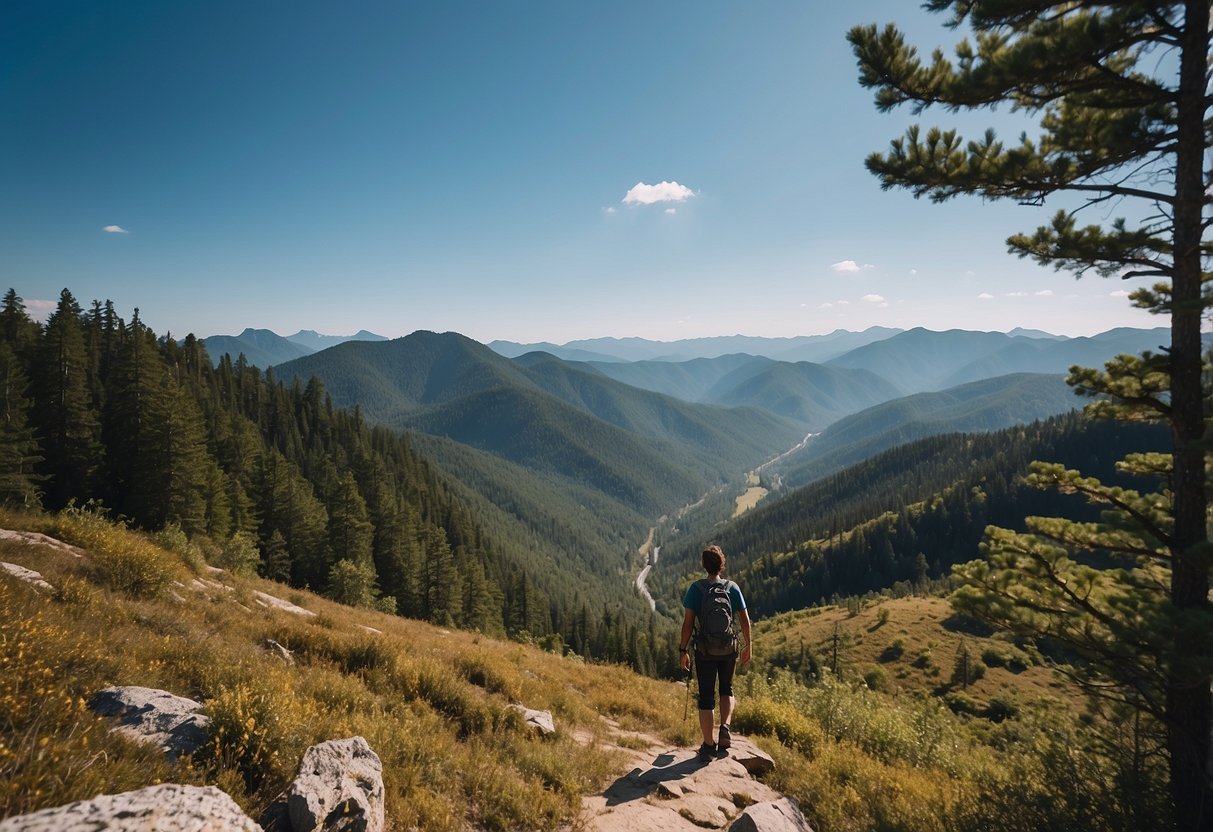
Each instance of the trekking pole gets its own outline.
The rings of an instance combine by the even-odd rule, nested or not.
[[[684,722],[688,720],[689,714],[690,690],[690,673],[688,670],[685,683],[686,687],[686,696],[684,704]]]

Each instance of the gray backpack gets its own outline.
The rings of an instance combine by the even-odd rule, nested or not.
[[[701,596],[699,609],[697,613],[697,630],[695,641],[697,652],[707,657],[728,657],[736,654],[738,642],[734,625],[733,614],[728,581],[714,581],[710,579],[703,579],[698,582]]]

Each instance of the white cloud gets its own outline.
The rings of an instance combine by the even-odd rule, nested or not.
[[[915,276],[919,273],[917,269],[910,269],[909,273],[911,276]]]
[[[685,186],[673,181],[663,181],[653,185],[639,182],[626,193],[622,201],[625,204],[637,204],[648,205],[661,202],[684,202],[689,198],[695,196],[695,192]]]
[[[845,300],[838,300],[836,305],[843,306],[849,305],[850,302]]]
[[[44,322],[56,308],[58,304],[55,300],[29,299],[24,301],[26,310],[30,317],[37,322]]]
[[[616,213],[617,208],[610,206],[604,209],[605,214],[612,214]]]
[[[994,296],[992,294],[985,292],[978,294],[978,299],[987,300],[993,299]]]
[[[1130,292],[1126,290],[1121,289],[1110,292],[1110,296],[1120,298],[1129,296]]]
[[[1050,289],[1043,289],[1045,290],[1036,291],[1033,295],[1040,297],[1046,297],[1051,296],[1055,293]]]
[[[866,302],[873,303],[884,303],[886,299],[882,296],[877,294],[867,294],[862,297],[861,300]]]
[[[676,208],[668,208],[663,211],[667,215],[672,215],[676,214]]]
[[[1027,292],[1018,291],[1016,292],[1010,292],[1006,293],[1006,297],[1023,297],[1027,296]]]
[[[969,277],[973,277],[976,276],[976,272],[972,270],[966,270],[965,275]]]
[[[868,269],[875,268],[873,264],[867,264],[859,265],[856,261],[848,259],[831,264],[831,269],[837,272],[848,273],[853,273]]]
[[[818,309],[827,309],[832,308],[835,304],[828,302],[826,302],[819,305]]]
[[[102,230],[107,233],[118,234],[130,234],[127,230],[118,225],[106,225]]]

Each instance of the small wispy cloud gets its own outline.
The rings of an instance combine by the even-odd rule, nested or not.
[[[916,276],[918,274],[918,270],[913,268],[909,270],[909,274],[912,276]]]
[[[663,202],[683,202],[696,195],[693,190],[675,181],[664,181],[654,184],[638,183],[627,192],[622,200],[623,204],[633,204],[648,205]]]
[[[57,301],[53,300],[33,299],[25,299],[24,304],[27,312],[32,319],[40,323],[44,322],[57,307]]]
[[[829,302],[824,302],[817,307],[820,309],[826,309],[833,308],[834,304]]]
[[[991,300],[995,297],[993,295],[987,292],[983,292],[978,295],[977,298],[983,300]]]
[[[609,214],[616,214],[616,208],[612,206],[607,206],[609,207],[604,208],[604,213]]]
[[[966,270],[965,275],[965,276],[970,277],[974,277],[976,276],[976,272],[972,270]]]
[[[676,214],[677,208],[666,208],[663,212],[667,215],[672,215]]]
[[[1027,296],[1027,292],[1019,291],[1014,292],[1010,292],[1006,293],[1006,297],[1023,297]]]
[[[1035,291],[1034,295],[1038,297],[1049,297],[1054,295],[1053,290],[1049,289]]]
[[[129,234],[129,231],[118,225],[106,225],[102,230],[107,233],[116,234]]]
[[[1131,292],[1121,289],[1110,292],[1111,297],[1123,298],[1129,296]]]
[[[862,296],[861,300],[865,302],[874,303],[885,303],[885,298],[878,294],[869,294]]]
[[[860,265],[854,260],[848,259],[831,264],[830,268],[836,272],[845,273],[853,273],[868,269],[875,268],[873,264],[866,264]]]
[[[846,306],[850,304],[850,302],[846,300],[839,300],[835,303],[840,306]]]

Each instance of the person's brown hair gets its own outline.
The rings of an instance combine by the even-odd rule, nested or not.
[[[717,575],[723,567],[725,560],[725,556],[721,548],[717,545],[711,545],[702,551],[702,564],[709,575]]]

